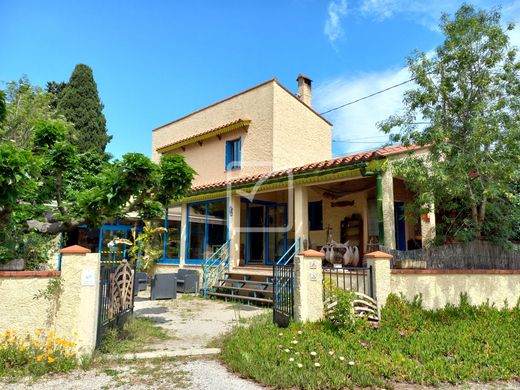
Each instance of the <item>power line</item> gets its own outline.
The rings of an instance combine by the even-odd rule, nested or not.
[[[320,115],[324,115],[344,107],[354,104],[358,102],[369,98],[385,92],[392,89],[403,85],[415,80],[415,78],[412,78],[405,81],[391,86],[379,91],[375,92],[371,94],[346,103],[342,105],[335,107],[324,112],[320,113]]]

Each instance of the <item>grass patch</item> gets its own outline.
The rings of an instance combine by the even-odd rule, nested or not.
[[[158,326],[150,319],[142,317],[131,317],[120,332],[115,329],[108,330],[101,343],[100,352],[108,354],[118,354],[143,352],[143,347],[149,344],[173,338],[164,329]]]
[[[404,382],[425,385],[437,385],[444,383],[480,382],[516,379],[520,378],[520,333],[517,328],[520,321],[520,307],[500,310],[486,305],[476,307],[469,305],[466,298],[462,297],[459,306],[448,306],[442,310],[430,311],[422,309],[419,299],[410,303],[392,294],[382,314],[383,320],[375,327],[365,321],[356,321],[351,326],[338,328],[337,324],[326,322],[303,324],[292,324],[285,330],[273,325],[269,314],[253,319],[248,327],[239,326],[221,340],[223,361],[233,370],[248,378],[252,378],[266,385],[283,388],[340,388],[360,386],[375,387],[391,387],[392,382]]]

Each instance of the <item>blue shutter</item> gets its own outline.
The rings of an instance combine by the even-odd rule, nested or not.
[[[235,168],[240,168],[241,166],[241,138],[240,138],[236,141],[235,148],[235,152],[236,156],[235,161],[236,161],[235,166]]]
[[[226,141],[226,147],[225,170],[233,169],[232,168],[230,165],[231,160],[232,162],[233,156],[233,142],[231,141]]]

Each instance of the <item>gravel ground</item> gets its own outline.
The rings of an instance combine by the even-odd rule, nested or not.
[[[141,363],[133,365],[106,368],[102,370],[77,371],[64,375],[55,375],[39,379],[32,383],[29,379],[21,382],[8,384],[0,382],[0,387],[5,390],[22,390],[26,389],[37,390],[92,390],[117,389],[140,390],[161,389],[216,390],[260,390],[265,388],[246,380],[242,379],[227,371],[227,369],[217,362],[212,360],[194,360],[186,362],[161,362],[159,366],[149,365],[143,368]]]

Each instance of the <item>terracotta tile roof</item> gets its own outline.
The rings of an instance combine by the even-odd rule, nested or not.
[[[247,119],[239,119],[214,128],[208,130],[200,131],[188,137],[183,138],[170,143],[166,145],[160,147],[156,149],[158,152],[163,153],[167,151],[179,148],[183,146],[215,136],[223,134],[230,131],[249,126],[251,121]]]
[[[291,174],[294,175],[324,169],[328,169],[337,167],[346,166],[361,162],[389,156],[414,150],[420,149],[419,146],[413,145],[411,146],[392,146],[371,151],[363,152],[331,159],[308,164],[294,168],[287,169],[263,174],[259,174],[234,178],[227,181],[222,181],[198,185],[192,188],[192,193],[222,188],[229,185],[234,186],[244,184],[253,183],[261,179],[270,179],[284,177]]]

